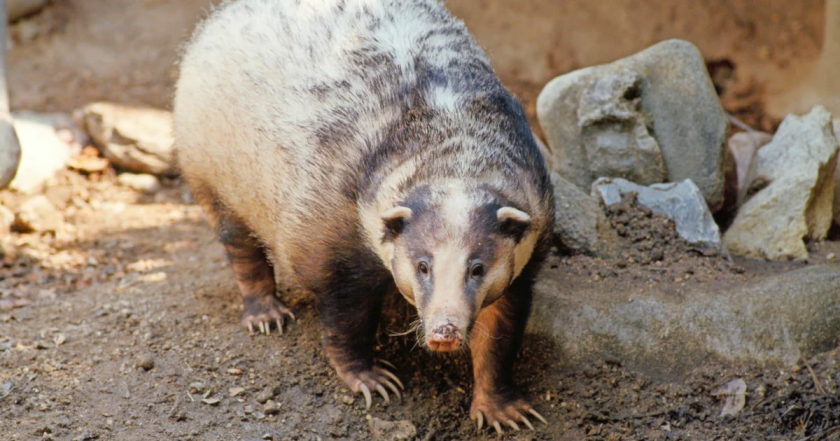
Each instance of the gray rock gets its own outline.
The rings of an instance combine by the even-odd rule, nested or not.
[[[369,422],[369,426],[371,433],[372,439],[376,441],[398,441],[414,439],[417,434],[416,427],[409,420],[393,421],[383,420],[374,416]]]
[[[555,202],[555,221],[554,234],[563,246],[573,252],[602,257],[612,256],[616,251],[616,245],[619,239],[607,220],[603,210],[596,199],[583,192],[573,184],[552,172],[551,177],[554,190]]]
[[[833,214],[834,222],[836,225],[840,226],[840,167],[836,167],[834,177],[835,183],[834,192],[834,210]],[[833,123],[833,127],[835,138],[840,140],[840,119],[834,119]]]
[[[639,74],[628,69],[619,69],[614,72],[606,72],[601,76],[595,77],[581,95],[577,115],[580,135],[588,163],[588,167],[592,176],[620,177],[644,185],[665,182],[666,173],[658,143],[651,137],[645,124],[645,119],[640,108],[640,90],[642,78]]]
[[[15,129],[20,143],[21,153],[20,162],[15,176],[9,185],[10,188],[22,193],[33,193],[39,191],[47,180],[66,167],[70,160],[72,151],[70,144],[60,137],[58,130],[64,130],[68,127],[62,124],[70,117],[57,114],[40,114],[28,113],[17,113],[13,115]]]
[[[553,156],[551,152],[540,138],[536,134],[532,132],[535,142],[545,162],[548,169],[553,171],[554,167]]]
[[[172,117],[170,112],[151,108],[130,107],[109,103],[101,102],[88,105],[78,112],[78,118],[104,156],[116,166],[132,172],[158,175],[172,172],[174,168],[173,138],[171,133]]]
[[[23,202],[15,215],[15,220],[14,227],[22,231],[33,232],[57,232],[61,230],[63,223],[63,216],[44,195],[37,195]]]
[[[803,240],[820,240],[825,238],[833,219],[834,175],[837,162],[838,142],[832,131],[830,115],[824,108],[818,106],[804,117],[789,115],[782,123],[772,141],[758,151],[747,175],[746,183],[738,200],[746,201],[740,208],[736,217],[724,236],[724,242],[731,254],[775,260],[807,259],[808,253]]]
[[[812,266],[779,275],[750,286],[739,285],[724,288],[699,285],[677,297],[670,291],[647,287],[635,295],[636,290],[604,292],[597,287],[585,288],[570,286],[559,271],[543,271],[537,283],[533,313],[527,327],[530,333],[548,337],[556,343],[570,364],[582,364],[595,359],[618,358],[629,367],[656,376],[679,376],[711,358],[723,361],[782,364],[794,364],[800,357],[835,348],[840,329],[840,289],[840,268],[825,266]]]
[[[606,207],[621,202],[623,195],[629,193],[638,193],[638,203],[649,208],[655,213],[667,216],[674,221],[677,232],[681,238],[689,243],[711,248],[720,249],[721,245],[719,229],[712,216],[699,189],[690,179],[677,183],[655,184],[647,187],[638,185],[620,178],[600,178],[592,184],[592,195],[602,201]]]
[[[160,182],[156,176],[147,174],[121,173],[117,179],[119,183],[137,191],[148,193],[153,193],[158,191],[161,187]]]
[[[15,130],[10,114],[2,115],[0,112],[0,189],[6,188],[15,177],[21,160],[21,151],[20,142]]]
[[[751,163],[759,149],[770,142],[773,137],[767,133],[755,131],[756,132],[740,132],[733,135],[729,138],[727,145],[734,158],[737,172],[737,187],[740,191],[744,186],[747,174]]]
[[[724,180],[721,168],[728,122],[708,74],[703,58],[695,46],[682,40],[669,40],[611,64],[582,69],[555,78],[542,91],[537,101],[538,118],[554,156],[556,172],[587,192],[590,184],[599,177],[591,168],[594,160],[588,153],[604,150],[585,143],[581,123],[581,108],[598,102],[596,90],[605,89],[614,93],[600,122],[609,123],[606,131],[601,131],[596,146],[608,144],[613,153],[621,141],[644,147],[633,159],[653,158],[654,144],[646,138],[651,136],[660,149],[667,181],[674,182],[690,179],[699,187],[709,207],[715,211],[723,205]],[[624,154],[615,158],[599,159],[616,162],[634,155]],[[640,112],[631,112],[636,99],[640,99]],[[647,170],[658,170],[656,160],[645,166]],[[611,120],[616,113],[622,115],[623,123]],[[590,118],[598,117],[598,112],[582,111]],[[597,133],[597,123],[593,120],[587,124]],[[615,95],[623,88],[626,92],[624,96]],[[650,175],[645,182],[654,182]]]
[[[13,22],[21,18],[37,12],[47,4],[47,0],[6,0],[7,16],[8,22]]]
[[[155,359],[153,355],[149,353],[141,355],[137,358],[136,367],[144,369],[142,370],[148,371],[154,368],[155,364]]]

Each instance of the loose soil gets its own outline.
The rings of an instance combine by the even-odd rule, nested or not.
[[[477,435],[468,415],[472,384],[468,357],[435,355],[416,347],[413,335],[395,336],[406,330],[410,311],[400,299],[390,299],[394,310],[383,322],[378,355],[394,364],[406,387],[405,400],[386,406],[378,399],[370,410],[336,378],[321,350],[316,305],[307,296],[286,299],[298,318],[281,335],[249,336],[239,323],[241,310],[233,277],[220,246],[180,180],[167,181],[163,190],[147,196],[118,185],[113,169],[102,173],[62,172],[49,183],[44,193],[65,217],[65,226],[54,234],[12,232],[1,237],[3,261],[0,274],[0,438],[20,440],[151,439],[370,439],[370,419],[405,420],[416,426],[416,440],[497,439],[487,431]],[[771,130],[776,122],[762,113],[763,85],[787,74],[785,68],[810,63],[817,53],[821,34],[821,1],[674,2],[664,12],[641,0],[615,2],[453,1],[448,2],[487,47],[504,81],[523,99],[533,119],[534,100],[544,82],[562,72],[626,55],[664,37],[683,36],[697,43],[717,71],[716,82],[730,111],[756,128]],[[529,335],[514,374],[522,390],[551,424],[505,437],[520,440],[627,440],[644,439],[795,440],[840,439],[840,349],[817,355],[792,366],[730,366],[712,360],[674,381],[655,380],[623,367],[621,360],[606,359],[583,366],[568,366],[549,341]],[[169,108],[177,47],[207,7],[208,1],[56,0],[44,13],[14,27],[15,46],[10,57],[12,101],[14,110],[65,111],[99,99]],[[673,233],[673,225],[629,202],[607,215],[622,237],[624,252],[612,260],[554,254],[545,270],[561,272],[570,284],[605,290],[641,291],[653,283],[677,293],[692,284],[714,287],[750,282],[812,263],[835,263],[840,247],[835,231],[831,241],[810,245],[811,261],[772,263],[729,259],[682,243]],[[747,383],[746,407],[734,417],[720,417],[724,399],[712,392],[738,377]],[[0,202],[13,211],[25,197],[4,190]]]

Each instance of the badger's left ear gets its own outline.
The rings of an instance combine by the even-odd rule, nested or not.
[[[528,214],[518,209],[511,207],[502,207],[497,210],[497,219],[501,224],[503,232],[512,235],[518,241],[521,239],[525,232],[531,225],[531,216]]]
[[[397,206],[381,213],[380,217],[384,223],[385,228],[386,238],[392,238],[401,233],[406,223],[411,219],[412,211],[410,208],[402,206]]]

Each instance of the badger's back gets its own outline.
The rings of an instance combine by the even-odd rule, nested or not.
[[[512,179],[510,191],[528,193],[529,205],[545,205],[541,198],[547,178],[521,109],[498,82],[486,58],[459,20],[452,18],[436,0],[241,0],[223,4],[200,26],[184,52],[174,105],[175,133],[181,170],[205,206],[222,205],[236,214],[266,244],[279,271],[290,274],[294,252],[288,248],[305,247],[308,258],[335,246],[335,238],[352,238],[359,223],[357,207],[364,192],[412,156],[424,165],[403,176],[399,184],[449,175],[487,175],[488,180]],[[537,170],[530,180],[521,171]]]

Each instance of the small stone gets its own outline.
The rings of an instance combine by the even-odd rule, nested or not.
[[[247,415],[249,415],[253,413],[253,406],[251,405],[245,405],[243,409],[243,413]]]
[[[118,182],[121,184],[134,190],[146,193],[155,193],[161,189],[161,183],[155,175],[146,174],[123,173],[118,176]]]
[[[229,389],[229,393],[231,397],[235,397],[241,394],[245,391],[245,389],[241,387],[234,387]]]
[[[242,370],[238,368],[230,368],[226,371],[231,375],[233,375],[237,376],[242,374]]]
[[[205,398],[201,400],[203,403],[212,406],[217,406],[220,402],[221,400],[217,397],[212,397],[210,398]]]
[[[725,403],[720,415],[721,417],[728,416],[733,416],[739,413],[744,408],[746,391],[747,387],[745,381],[739,378],[731,381],[713,391],[712,395],[723,397],[725,398]]]
[[[173,150],[172,117],[170,112],[152,108],[132,107],[103,102],[88,104],[77,113],[77,118],[91,136],[104,157],[120,168],[133,172],[157,175],[171,172],[174,168],[175,159]]]
[[[62,333],[58,333],[54,338],[54,342],[56,346],[60,346],[61,345],[66,341],[66,336]]]
[[[417,434],[417,430],[411,421],[406,420],[394,421],[383,420],[376,417],[369,418],[369,426],[373,441],[399,441],[413,439]]]
[[[344,404],[351,405],[355,402],[355,399],[353,397],[346,395],[342,395],[341,399]]]
[[[256,401],[261,404],[265,403],[273,397],[274,395],[273,389],[269,387],[266,387],[266,388],[257,393],[255,397]]]
[[[280,405],[272,400],[267,400],[263,405],[263,412],[267,415],[273,415],[279,413],[280,409]]]
[[[188,389],[190,393],[201,394],[202,394],[206,391],[206,387],[203,383],[199,382],[195,382],[190,384]]]
[[[37,195],[24,202],[19,208],[15,216],[14,228],[24,232],[55,232],[60,231],[63,224],[63,214],[43,195]]]
[[[155,360],[152,354],[144,354],[139,357],[137,361],[137,367],[144,369],[146,371],[153,369],[155,365]]]

